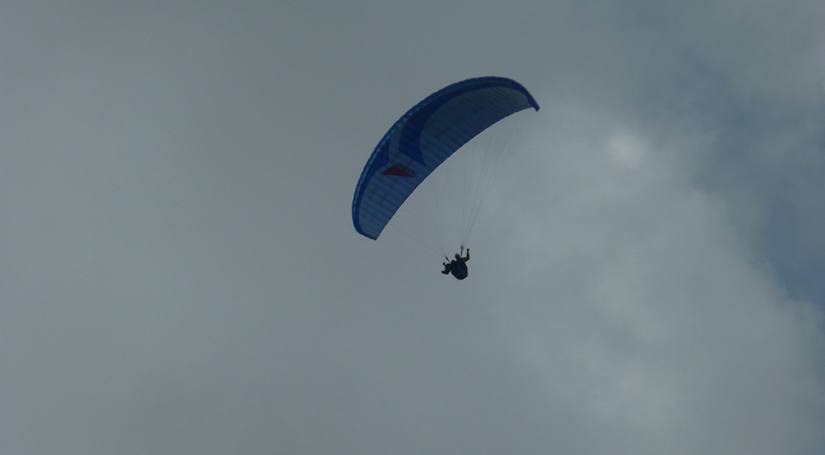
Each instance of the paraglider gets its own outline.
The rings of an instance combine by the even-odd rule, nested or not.
[[[480,77],[457,82],[433,93],[414,106],[395,122],[380,140],[366,163],[356,186],[352,204],[352,220],[356,232],[375,241],[405,201],[422,182],[451,155],[473,138],[499,121],[517,112],[530,108],[538,110],[539,105],[525,87],[513,80],[501,77]],[[457,278],[461,275],[466,276],[466,261],[460,261],[463,272],[450,272]]]
[[[464,252],[464,245],[461,246],[460,254],[456,253],[453,260],[451,260],[447,257],[444,258],[449,262],[442,263],[444,269],[441,273],[445,275],[452,274],[457,280],[462,280],[468,277],[468,269],[466,264],[470,258],[470,250],[468,247],[466,251],[466,256],[463,256]]]

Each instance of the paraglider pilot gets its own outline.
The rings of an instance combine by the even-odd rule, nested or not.
[[[445,258],[448,262],[443,262],[444,269],[440,273],[447,275],[451,273],[457,280],[462,280],[468,277],[468,269],[466,264],[470,258],[470,250],[468,247],[466,251],[466,256],[463,256],[464,252],[464,247],[462,244],[460,253],[455,253],[453,261],[446,257]]]

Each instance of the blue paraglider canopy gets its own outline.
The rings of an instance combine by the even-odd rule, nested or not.
[[[539,109],[539,105],[523,85],[510,79],[499,77],[481,77],[454,83],[432,94],[420,102],[397,120],[379,142],[363,169],[354,194],[352,208],[353,223],[357,232],[371,239],[377,239],[394,214],[415,189],[440,165],[455,152],[474,137],[507,116],[528,108]]]

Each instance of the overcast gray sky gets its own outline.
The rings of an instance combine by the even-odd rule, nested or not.
[[[825,182],[825,1],[414,1],[3,1],[0,7],[0,450],[5,454],[658,454],[825,454]],[[543,110],[520,117],[524,126],[478,218],[469,280],[460,282],[439,275],[439,259],[390,227],[377,243],[358,236],[351,227],[350,198],[364,162],[390,123],[423,96],[451,82],[480,75],[510,76],[530,88]]]

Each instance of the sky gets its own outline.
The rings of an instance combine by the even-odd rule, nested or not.
[[[825,454],[825,198],[825,3],[819,0],[612,1],[289,1],[5,1],[0,6],[0,434],[3,454],[494,454]],[[379,138],[399,115],[426,95],[452,82],[485,74],[511,77],[526,85],[543,109],[519,115],[520,129],[480,211],[471,241],[470,278],[461,282],[439,275],[441,258],[401,233],[424,223],[403,210],[377,242],[358,236],[351,226],[351,199],[360,171]]]

